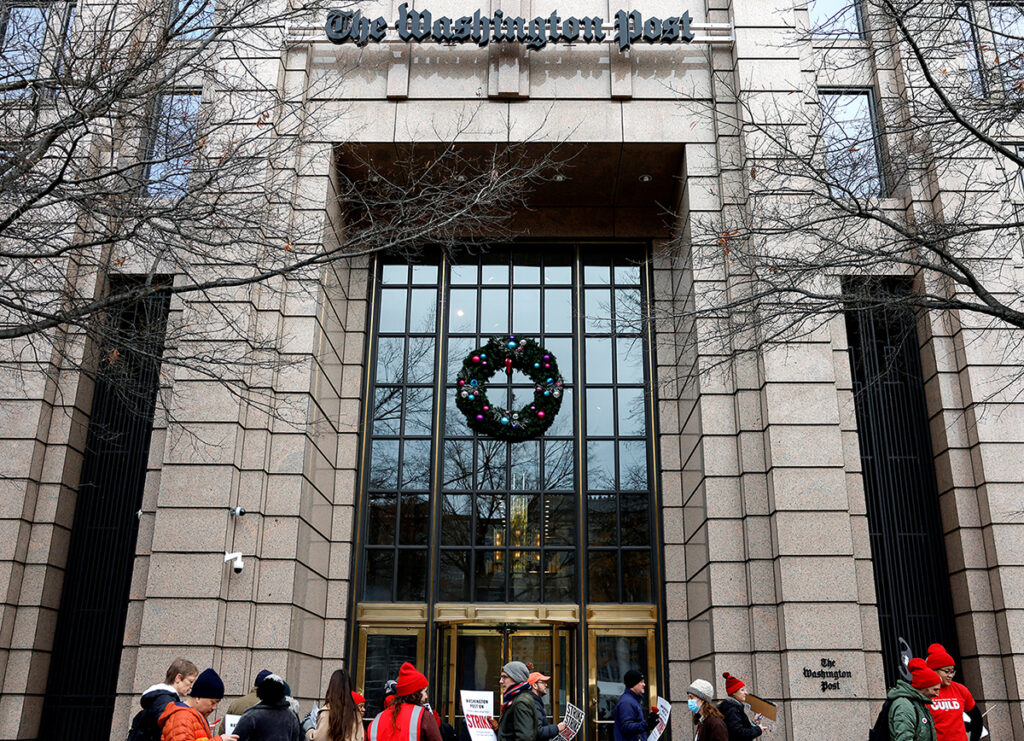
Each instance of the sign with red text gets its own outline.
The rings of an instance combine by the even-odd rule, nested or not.
[[[496,735],[490,723],[493,712],[493,691],[478,691],[460,690],[460,696],[466,725],[472,741],[496,741]]]
[[[663,733],[667,726],[671,709],[671,705],[665,698],[657,697],[658,723],[648,736],[648,741],[657,741]]]

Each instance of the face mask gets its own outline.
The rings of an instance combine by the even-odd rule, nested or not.
[[[690,712],[695,714],[699,712],[700,704],[698,700],[691,698],[688,701],[688,708]]]

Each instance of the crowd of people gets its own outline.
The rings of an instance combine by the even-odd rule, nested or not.
[[[355,690],[348,674],[341,668],[332,673],[321,706],[315,705],[304,717],[285,679],[268,669],[257,673],[251,691],[229,705],[226,717],[211,727],[208,719],[225,695],[225,684],[211,667],[200,673],[193,663],[179,657],[168,668],[164,682],[146,689],[128,735],[130,741],[456,741],[461,736],[429,706],[428,678],[407,661],[384,687],[384,708],[369,724],[364,723],[365,699]],[[954,681],[955,661],[940,644],[932,644],[926,660],[913,658],[908,664],[912,681],[901,680],[891,689],[870,737],[879,741],[968,741],[964,713],[970,718],[970,741],[980,741],[983,718],[966,686]],[[550,677],[516,660],[503,665],[497,681],[501,689],[500,713],[490,721],[498,741],[551,741],[566,729],[566,722],[548,723],[544,703]],[[749,717],[745,682],[724,672],[726,696],[716,704],[714,685],[705,679],[694,679],[687,689],[687,709],[693,718],[693,741],[751,741],[770,729],[760,714]],[[646,703],[646,678],[638,669],[628,669],[623,678],[624,689],[614,709],[614,741],[645,741],[659,722],[658,709]],[[224,723],[228,715],[239,718],[229,733]]]

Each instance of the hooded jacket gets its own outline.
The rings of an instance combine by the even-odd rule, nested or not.
[[[893,688],[889,690],[887,697],[892,701],[888,715],[889,741],[936,741],[936,733],[929,707],[931,701],[904,680],[899,680]]]
[[[140,701],[141,709],[133,718],[129,738],[160,738],[160,732],[159,719],[168,704],[179,701],[180,698],[173,686],[161,683],[150,686],[143,694]]]
[[[544,724],[546,718],[543,700],[543,698],[530,691],[534,701],[537,721],[537,726],[536,741],[548,741],[558,735],[558,724]]]
[[[238,735],[240,741],[301,741],[302,736],[299,723],[287,699],[282,699],[275,702],[260,701],[244,712],[235,728],[234,733]]]
[[[742,704],[732,697],[728,697],[719,702],[718,709],[723,714],[728,733],[729,741],[748,741],[762,735],[762,729],[749,720]]]
[[[162,729],[162,741],[221,741],[221,736],[214,736],[206,719],[199,711],[182,702],[175,702],[167,705],[159,719],[159,723]]]

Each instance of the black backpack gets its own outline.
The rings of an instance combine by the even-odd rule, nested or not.
[[[141,710],[134,716],[126,741],[160,741],[162,735],[162,731],[158,723],[159,713],[154,706],[150,706]]]
[[[869,732],[868,741],[889,741],[888,715],[893,701],[887,698],[883,704],[874,724]]]

